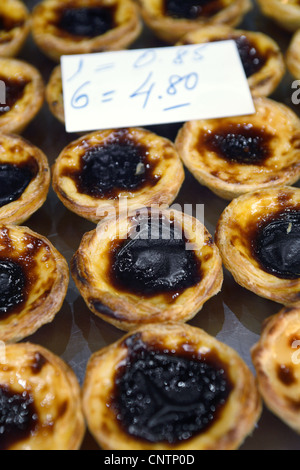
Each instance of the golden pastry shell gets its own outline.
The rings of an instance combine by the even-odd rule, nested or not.
[[[152,29],[157,37],[169,43],[174,43],[186,34],[202,26],[205,26],[209,24],[226,24],[233,27],[239,24],[243,18],[252,8],[252,4],[250,0],[222,0],[223,8],[217,13],[209,18],[201,17],[195,20],[181,19],[173,18],[165,15],[163,9],[163,0],[138,0],[142,17],[147,26]]]
[[[300,309],[287,307],[282,309],[279,313],[271,317],[266,320],[260,338],[251,350],[252,360],[256,370],[259,389],[265,403],[268,408],[285,423],[298,433],[300,433],[299,398],[300,394],[299,354],[300,336]]]
[[[46,88],[46,100],[50,111],[55,118],[63,124],[65,124],[65,118],[64,105],[63,92],[62,79],[61,66],[57,65],[53,70],[51,74],[48,82]]]
[[[270,37],[263,33],[236,29],[226,25],[208,25],[189,33],[180,40],[177,45],[201,44],[210,42],[211,41],[231,39],[237,39],[243,36],[250,41],[258,52],[266,61],[261,68],[255,73],[248,77],[248,82],[252,96],[269,96],[274,92],[284,75],[285,71],[285,63],[280,49],[277,43]]]
[[[36,429],[25,439],[12,444],[7,450],[79,450],[85,433],[85,423],[82,410],[80,385],[72,369],[59,357],[44,347],[27,342],[16,344],[6,345],[1,353],[0,370],[0,381],[2,386],[7,386],[16,393],[26,392],[33,396],[35,406],[38,412],[38,423]]]
[[[292,37],[291,41],[288,47],[286,54],[286,61],[287,67],[289,71],[296,79],[300,79],[300,29],[292,36]],[[300,28],[300,24],[299,27]]]
[[[17,78],[15,79],[28,81],[25,87],[23,95],[14,105],[11,110],[0,116],[0,132],[21,134],[40,111],[44,103],[45,97],[45,86],[40,72],[34,67],[26,62],[16,59],[4,58],[0,58],[0,63],[1,77],[9,79]]]
[[[0,225],[0,240],[1,256],[5,255],[5,259],[20,262],[23,258],[26,269],[25,277],[29,279],[26,289],[26,297],[20,311],[15,309],[10,312],[0,319],[0,340],[8,343],[12,343],[20,341],[36,332],[40,328],[46,324],[52,322],[57,313],[59,312],[65,299],[69,282],[69,272],[68,265],[65,259],[56,249],[47,238],[39,234],[24,226]]]
[[[257,225],[270,216],[275,215],[288,209],[298,208],[300,201],[300,189],[291,187],[282,187],[258,190],[247,194],[235,199],[225,208],[218,221],[215,237],[215,242],[219,248],[225,268],[229,270],[238,284],[258,295],[283,305],[292,305],[296,307],[300,305],[300,279],[282,279],[263,270],[259,263],[253,256],[251,248],[252,227],[256,230]]]
[[[262,14],[268,17],[274,21],[280,26],[289,32],[293,32],[300,28],[300,7],[298,2],[294,0],[289,0],[285,1],[279,0],[257,0],[258,6],[260,7]]]
[[[37,173],[20,197],[15,201],[0,207],[0,222],[3,224],[21,224],[24,222],[44,204],[48,194],[50,183],[50,170],[48,160],[45,154],[38,148],[22,137],[17,135],[5,134],[0,134],[0,163],[19,164],[27,161],[33,158],[36,163],[38,168]]]
[[[98,225],[97,229],[85,234],[77,251],[73,257],[71,264],[71,272],[76,285],[88,307],[93,313],[109,323],[122,330],[128,331],[144,324],[153,323],[163,323],[169,321],[185,322],[194,317],[202,308],[204,303],[220,291],[223,281],[222,261],[219,252],[210,235],[200,221],[191,216],[176,210],[151,207],[149,212],[148,208],[105,219]],[[111,260],[110,255],[112,242],[117,239],[125,240],[146,215],[147,219],[150,213],[152,222],[161,218],[168,223],[173,222],[179,227],[183,228],[185,236],[201,264],[201,281],[171,299],[161,294],[148,298],[141,295],[122,292],[114,286],[108,275],[111,267]]]
[[[234,350],[210,336],[202,330],[191,326],[172,323],[166,323],[162,325],[148,325],[134,331],[115,343],[93,354],[88,364],[83,389],[83,408],[89,429],[101,447],[106,450],[183,450],[233,450],[238,448],[253,429],[261,413],[261,402],[254,377],[246,365]],[[124,341],[130,336],[140,334],[143,342],[156,344],[160,347],[174,351],[183,344],[187,344],[197,351],[202,349],[216,352],[220,360],[228,366],[229,374],[233,384],[233,389],[223,410],[220,419],[205,432],[173,446],[162,443],[151,443],[132,437],[121,428],[111,408],[106,405],[110,399],[114,386],[115,372],[120,364],[127,357],[127,348]]]
[[[298,181],[300,176],[299,149],[300,127],[300,121],[297,115],[287,106],[265,97],[258,97],[253,99],[256,112],[252,115],[209,120],[189,121],[179,130],[175,143],[178,152],[184,164],[197,180],[220,197],[229,200],[257,189],[287,185],[292,185]],[[267,144],[270,154],[262,164],[246,164],[228,161],[209,149],[199,145],[199,134],[212,131],[228,124],[251,126],[271,135],[271,139]]]
[[[64,7],[87,7],[117,6],[117,10],[115,14],[118,25],[104,34],[93,38],[80,38],[67,34],[61,35],[58,28],[52,22],[57,18],[56,9],[60,10],[62,2],[58,0],[44,0],[35,7],[32,13],[32,31],[33,37],[37,45],[43,52],[47,56],[54,61],[59,62],[61,55],[80,54],[126,49],[141,34],[142,27],[136,4],[131,0],[64,0]]]
[[[127,129],[111,129],[93,132],[77,139],[63,149],[53,166],[52,175],[52,182],[53,188],[59,198],[66,207],[78,215],[96,223],[102,220],[105,216],[114,214],[119,211],[122,200],[126,202],[128,209],[133,210],[137,208],[154,205],[170,205],[176,197],[181,187],[185,177],[184,168],[173,143],[169,140],[143,128],[129,128]],[[116,199],[101,199],[79,192],[73,179],[63,173],[67,169],[79,169],[82,156],[86,150],[109,142],[122,133],[128,135],[133,141],[146,147],[150,161],[155,165],[154,171],[158,178],[154,184],[148,185],[134,191],[127,190],[121,191]]]
[[[31,19],[30,14],[26,6],[20,0],[2,0],[0,6],[0,15],[17,25],[8,31],[0,31],[0,57],[14,57],[20,52],[31,30]]]

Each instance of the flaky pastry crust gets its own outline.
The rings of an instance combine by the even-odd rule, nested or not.
[[[0,134],[0,165],[6,164],[17,165],[28,164],[34,168],[34,174],[32,180],[19,198],[1,207],[0,208],[0,220],[2,224],[21,224],[24,222],[44,204],[48,194],[50,183],[50,170],[48,160],[45,154],[38,148],[23,138],[17,135],[4,134]]]
[[[44,347],[27,342],[10,345],[6,345],[1,353],[0,370],[0,388],[4,388],[15,394],[28,394],[31,398],[37,414],[34,418],[36,422],[30,433],[19,440],[12,438],[6,450],[78,450],[84,437],[85,425],[81,403],[81,393],[79,383],[72,369],[59,357]],[[2,421],[4,432],[1,439],[5,439],[5,425]]]
[[[105,217],[118,212],[123,201],[130,210],[155,204],[170,205],[176,197],[181,187],[185,177],[183,166],[174,145],[171,141],[145,129],[139,128],[129,128],[127,129],[112,129],[101,131],[97,131],[79,138],[69,144],[61,153],[53,166],[52,175],[52,182],[53,188],[59,198],[66,207],[80,216],[97,223]],[[104,196],[100,198],[80,191],[70,171],[80,171],[82,159],[88,150],[96,149],[100,146],[108,146],[124,136],[137,145],[141,145],[147,148],[148,162],[155,167],[153,180],[142,187],[132,190],[128,189],[120,190],[116,196]]]
[[[191,326],[172,323],[166,323],[162,325],[150,325],[142,327],[127,335],[117,342],[93,354],[88,364],[83,389],[83,408],[89,429],[99,444],[104,449],[116,450],[232,450],[237,449],[254,427],[261,413],[261,402],[254,377],[246,365],[234,350],[210,336],[202,330]],[[225,366],[233,385],[231,392],[220,415],[209,429],[199,433],[187,440],[172,445],[164,442],[150,443],[145,440],[136,438],[127,432],[117,418],[112,407],[108,406],[114,392],[116,371],[126,359],[128,352],[126,340],[138,335],[145,344],[158,345],[161,350],[170,350],[175,355],[184,343],[186,350],[193,350],[196,354],[202,351],[209,352],[214,351]]]
[[[270,217],[288,211],[298,210],[300,199],[300,189],[291,187],[282,187],[258,190],[241,196],[230,203],[223,212],[218,222],[215,241],[220,250],[224,265],[231,273],[238,284],[260,296],[284,305],[300,306],[300,279],[286,279],[278,277],[262,268],[261,264],[253,255],[252,244],[261,224]]]
[[[183,163],[200,183],[208,188],[220,197],[229,200],[256,189],[291,185],[298,181],[300,174],[299,153],[300,121],[296,114],[285,105],[265,97],[254,98],[254,103],[256,111],[254,115],[233,117],[220,119],[192,121],[185,123],[178,133],[175,144]],[[262,155],[266,157],[256,163],[238,161],[231,158],[231,147],[228,151],[228,158],[223,157],[218,150],[213,149],[207,145],[206,138],[222,132],[228,128],[228,134],[236,132],[244,133],[247,138],[247,133],[253,129],[254,137],[257,129],[257,136],[262,139],[261,147]]]
[[[57,62],[59,61],[62,55],[80,54],[100,52],[125,49],[138,37],[141,32],[142,27],[136,4],[131,0],[65,0],[62,6],[62,2],[58,0],[44,0],[35,7],[32,13],[32,31],[33,37],[37,45],[48,57]],[[115,7],[114,20],[116,25],[106,33],[93,37],[75,36],[60,29],[58,25],[62,11],[67,8],[96,8],[98,7]]]
[[[63,92],[62,79],[61,66],[57,65],[53,70],[51,74],[48,82],[46,88],[46,100],[48,104],[50,111],[55,118],[62,123],[65,124],[65,118],[64,105]]]
[[[226,24],[230,26],[236,26],[241,22],[245,14],[251,10],[252,4],[250,0],[221,0],[220,10],[208,17],[200,16],[196,19],[174,18],[165,14],[164,7],[164,0],[138,0],[142,17],[147,26],[161,39],[169,43],[174,43],[179,40],[186,34],[200,27],[212,24]]]
[[[296,79],[300,79],[300,30],[299,28],[299,31],[296,31],[293,36],[290,43],[286,53],[286,61],[287,67],[290,72]],[[300,24],[299,27],[300,28]]]
[[[69,269],[65,259],[50,242],[47,238],[34,232],[29,228],[22,226],[2,225],[0,227],[0,261],[16,263],[22,270],[24,278],[24,285],[22,289],[23,298],[19,304],[8,308],[6,312],[1,311],[0,322],[0,340],[9,343],[17,342],[31,335],[44,325],[53,321],[54,317],[60,310],[65,298],[69,282]],[[1,300],[1,308],[5,307]]]
[[[0,58],[0,74],[1,80],[8,83],[9,88],[11,81],[22,86],[23,90],[19,97],[9,110],[0,116],[0,132],[9,133],[15,133],[19,134],[23,132],[31,121],[35,118],[44,103],[45,95],[45,88],[43,80],[39,71],[31,65],[21,60],[6,58]],[[1,103],[2,108],[6,105]]]
[[[112,263],[111,257],[113,240],[125,240],[132,236],[136,227],[147,214],[142,210],[133,211],[103,220],[96,229],[84,235],[79,248],[73,257],[71,264],[71,272],[76,285],[90,310],[96,315],[109,323],[122,330],[128,331],[144,324],[171,321],[185,322],[194,317],[202,308],[204,303],[220,291],[223,281],[222,261],[218,250],[206,228],[195,218],[172,209],[152,208],[151,209],[151,217],[154,221],[161,217],[168,223],[173,220],[178,226],[182,227],[190,248],[194,250],[197,259],[201,264],[201,278],[196,283],[171,297],[160,292],[149,297],[140,293],[132,293],[121,290],[112,283],[109,275]]]
[[[282,27],[287,30],[291,32],[296,31],[300,26],[300,8],[298,0],[288,0],[283,2],[282,0],[256,0],[263,14],[273,20]]]
[[[12,57],[17,55],[22,48],[30,32],[31,26],[31,19],[30,14],[26,6],[20,0],[2,0],[0,6],[0,17],[3,24],[3,28],[0,28],[0,57]]]
[[[298,433],[300,433],[299,398],[300,378],[299,366],[300,309],[286,307],[276,314],[266,320],[259,340],[253,347],[251,351],[252,360],[256,370],[259,390],[267,407],[284,422]]]
[[[261,59],[262,64],[260,69],[248,77],[248,82],[252,96],[268,96],[272,94],[279,84],[285,73],[285,63],[280,49],[277,43],[265,33],[234,29],[226,25],[210,25],[196,30],[188,34],[181,39],[177,45],[203,44],[208,43],[213,41],[234,40],[246,39],[252,47],[256,50],[258,55]]]

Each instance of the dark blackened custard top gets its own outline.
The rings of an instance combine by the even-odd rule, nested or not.
[[[0,81],[5,83],[5,103],[0,103],[0,116],[10,111],[17,102],[22,99],[25,91],[26,86],[29,84],[29,81],[22,78],[19,79],[15,78],[9,78],[0,74]]]
[[[139,295],[150,296],[165,294],[175,298],[186,289],[195,285],[201,280],[201,264],[194,251],[186,249],[187,240],[183,234],[183,230],[176,226],[174,222],[166,220],[162,217],[150,217],[139,221],[135,235],[130,237],[126,240],[118,240],[113,243],[111,251],[111,262],[110,281],[119,290],[124,290]]]
[[[219,12],[224,6],[222,1],[220,0],[165,0],[165,14],[174,18],[181,18],[185,19],[192,20],[196,19],[201,16],[208,17],[213,15]]]
[[[115,7],[96,7],[86,8],[67,8],[63,9],[58,25],[59,28],[72,35],[91,38],[99,36],[106,33],[106,32],[115,27],[114,15]]]
[[[0,450],[6,450],[19,441],[29,437],[31,433],[35,430],[37,424],[38,416],[34,403],[33,397],[26,391],[22,393],[17,393],[11,390],[6,386],[0,385]]]
[[[113,199],[118,197],[120,192],[124,191],[128,191],[132,192],[137,191],[148,185],[155,185],[160,177],[154,174],[155,165],[148,158],[149,152],[147,147],[137,142],[125,131],[120,131],[115,133],[112,139],[102,144],[86,150],[82,157],[79,170],[66,170],[63,175],[71,177],[75,181],[78,192],[89,195],[96,198],[106,198]]]
[[[166,442],[173,444],[190,438],[198,433],[205,432],[217,419],[232,389],[232,385],[227,375],[226,369],[216,355],[210,352],[204,355],[198,353],[186,352],[183,345],[181,351],[170,351],[154,345],[145,344],[138,333],[125,341],[129,351],[125,362],[117,370],[115,381],[115,395],[112,403],[119,421],[129,434],[137,438],[153,442]]]
[[[258,260],[264,270],[269,273],[283,279],[296,279],[300,278],[300,210],[286,210],[268,218],[258,227],[256,235],[252,243],[252,249],[254,257]]]
[[[250,41],[246,36],[243,35],[234,39],[238,49],[245,72],[247,78],[258,72],[266,63],[269,55],[269,53],[261,54],[255,44]]]
[[[209,43],[210,42],[215,42],[225,40],[234,40],[236,44],[245,72],[247,78],[258,72],[266,63],[271,54],[273,54],[274,51],[268,50],[263,53],[261,53],[259,49],[254,42],[244,35],[238,36],[238,37],[234,36],[219,37],[215,39],[210,39]]]
[[[230,124],[221,125],[210,131],[201,132],[198,142],[199,152],[203,152],[203,146],[210,151],[214,152],[220,157],[230,162],[242,164],[252,164],[256,165],[261,164],[270,156],[270,149],[269,144],[273,136],[263,129],[246,123],[241,124],[229,123]]]
[[[17,314],[21,312],[28,298],[31,286],[34,285],[39,274],[36,269],[36,263],[35,256],[43,247],[47,247],[45,242],[28,234],[26,240],[27,244],[21,252],[16,252],[11,243],[10,233],[9,228],[3,228],[0,232],[0,243],[1,247],[0,266],[0,321],[5,319],[11,314]]]
[[[35,178],[38,172],[38,165],[35,159],[33,158],[21,164],[0,163],[0,208],[10,203],[19,199],[32,180]]]

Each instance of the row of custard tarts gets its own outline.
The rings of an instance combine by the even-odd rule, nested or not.
[[[253,429],[260,416],[261,403],[254,377],[237,354],[202,331],[179,323],[166,323],[164,318],[158,325],[140,316],[140,322],[147,325],[136,327],[121,340],[94,354],[89,361],[83,391],[83,411],[90,430],[101,447],[108,449],[237,449]],[[297,426],[296,412],[298,375],[296,366],[298,358],[286,355],[296,346],[299,333],[299,311],[290,308],[284,310],[267,324],[267,329],[252,352],[253,361],[258,372],[260,391],[269,407],[296,430]],[[293,247],[296,239],[293,224],[294,211],[298,208],[297,198],[293,198],[297,189],[281,188],[272,190],[271,198],[265,200],[264,193],[247,195],[249,206],[240,208],[240,214],[252,213],[249,200],[256,208],[266,202],[254,225],[258,229],[255,236],[265,241],[265,232],[270,233],[272,242],[279,235],[279,242]],[[153,235],[156,242],[152,247],[149,241],[149,214],[144,214],[146,224],[136,232],[141,235],[126,243],[128,224],[122,242],[122,248],[112,253],[120,257],[118,262],[121,267],[124,253],[126,269],[131,269],[127,262],[134,257],[135,248],[141,258],[136,265],[135,278],[131,277],[130,288],[137,286],[140,294],[143,280],[138,271],[146,260],[147,266],[157,266],[157,259],[165,267],[180,265],[180,249],[182,232],[170,239],[157,236],[157,231]],[[31,441],[25,441],[20,445],[37,446],[35,439],[39,421],[35,418],[34,432],[29,424]],[[94,261],[95,271],[84,273],[88,277],[79,279],[86,285],[99,272]],[[104,238],[98,233],[106,255],[105,235],[115,242],[114,233],[106,229]],[[170,245],[172,256],[167,260],[156,257]],[[86,250],[82,247],[82,255],[90,255],[90,265],[95,259],[93,248],[89,246]],[[14,400],[17,394],[9,373],[10,387],[5,387],[5,398],[13,390]],[[132,272],[124,271],[124,277],[118,280],[126,283]],[[38,374],[46,362],[43,358],[35,368]],[[271,206],[274,211],[266,224],[266,215]],[[161,227],[158,221],[167,222],[161,218],[157,218],[154,225],[157,230]],[[171,233],[175,235],[174,224],[177,220],[172,218]],[[155,271],[155,278],[147,277],[147,282],[153,280],[157,283],[158,275]],[[158,286],[149,282],[146,287],[153,290]],[[102,307],[105,314],[112,315],[112,310]],[[280,221],[273,234],[272,223]],[[238,217],[230,214],[227,220],[234,221]],[[215,391],[207,394],[204,384]],[[38,407],[39,399],[38,395],[34,406]],[[277,404],[280,399],[283,403],[282,408]],[[206,262],[211,253],[205,253]],[[144,255],[150,250],[150,258]],[[166,235],[170,235],[169,230],[163,231]],[[285,271],[280,275],[288,277]],[[279,277],[273,271],[272,277]],[[168,281],[165,276],[159,280]],[[42,439],[40,445],[47,445]],[[269,247],[268,236],[265,244]],[[128,407],[128,395],[131,401]]]
[[[283,56],[277,43],[271,38],[263,33],[234,29],[227,25],[212,25],[204,26],[185,35],[175,44],[178,46],[182,45],[203,44],[219,41],[228,40],[234,40],[236,44],[241,58],[252,96],[270,96],[276,89],[284,75],[286,68]],[[57,65],[53,70],[48,81],[46,89],[46,99],[50,110],[56,119],[58,119],[61,123],[65,123],[61,66]]]
[[[246,364],[235,351],[198,328],[172,322],[139,327],[113,344],[93,354],[88,363],[82,389],[71,368],[56,355],[43,347],[30,343],[7,344],[5,349],[1,349],[0,364],[1,431],[0,450],[77,450],[81,448],[87,426],[101,449],[128,450],[234,450],[240,447],[248,435],[252,433],[261,414],[262,404],[255,378]]]
[[[0,17],[3,21],[0,25],[0,33],[3,38],[2,55],[16,55],[31,30],[34,41],[44,54],[57,62],[62,55],[99,52],[111,50],[119,50],[130,46],[141,34],[144,22],[153,32],[156,36],[170,43],[174,43],[187,33],[199,27],[209,24],[227,24],[234,27],[241,22],[246,13],[252,8],[251,0],[216,0],[209,2],[194,0],[182,3],[178,0],[143,0],[139,1],[127,0],[66,0],[62,3],[58,0],[43,0],[30,13],[19,0],[3,0],[0,10]],[[12,45],[18,40],[18,47]]]
[[[40,2],[31,13],[21,0],[2,0],[0,7],[0,57],[17,57],[30,33],[40,50],[53,60],[58,61],[62,55],[78,53],[90,53],[108,50],[118,50],[128,47],[140,34],[142,30],[142,24],[137,6],[133,0],[65,0],[61,2],[57,0],[47,0]]]

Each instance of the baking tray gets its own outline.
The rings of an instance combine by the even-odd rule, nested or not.
[[[207,302],[195,318],[188,323],[204,330],[235,349],[254,372],[250,356],[250,348],[258,340],[264,319],[282,309],[280,305],[261,298],[237,285],[230,274],[224,269],[224,283],[221,293]],[[74,284],[71,278],[68,293],[62,308],[52,323],[43,327],[36,333],[25,340],[45,346],[66,361],[76,374],[80,383],[83,383],[87,363],[92,353],[122,337],[124,333],[101,320],[89,311]],[[69,262],[77,249],[84,234],[96,226],[65,209],[51,188],[45,205],[27,221],[27,225],[33,230],[47,237]],[[252,435],[246,439],[240,450],[300,450],[300,437],[265,408],[261,418]],[[66,133],[63,125],[53,118],[46,103],[39,114],[22,135],[45,152],[51,166],[65,146],[78,136]],[[228,203],[216,196],[209,190],[198,183],[190,173],[186,171],[186,179],[175,202],[181,205],[190,204],[194,207],[198,204],[204,204],[205,211],[205,226],[213,234],[220,215]],[[256,5],[239,26],[244,29],[263,32],[274,38],[285,53],[291,39],[291,34],[284,32],[271,21],[261,15]],[[38,68],[47,83],[55,64],[42,55],[30,37],[18,57],[29,62]],[[291,101],[292,93],[291,85],[294,80],[288,72],[271,98],[289,105],[300,116],[300,106],[293,106]],[[157,47],[166,45],[155,38],[145,26],[143,33],[131,48]],[[177,124],[150,126],[149,129],[174,141],[182,122]],[[88,431],[82,445],[82,450],[99,450],[98,445]],[[30,10],[39,2],[35,0],[29,0],[25,2]]]

